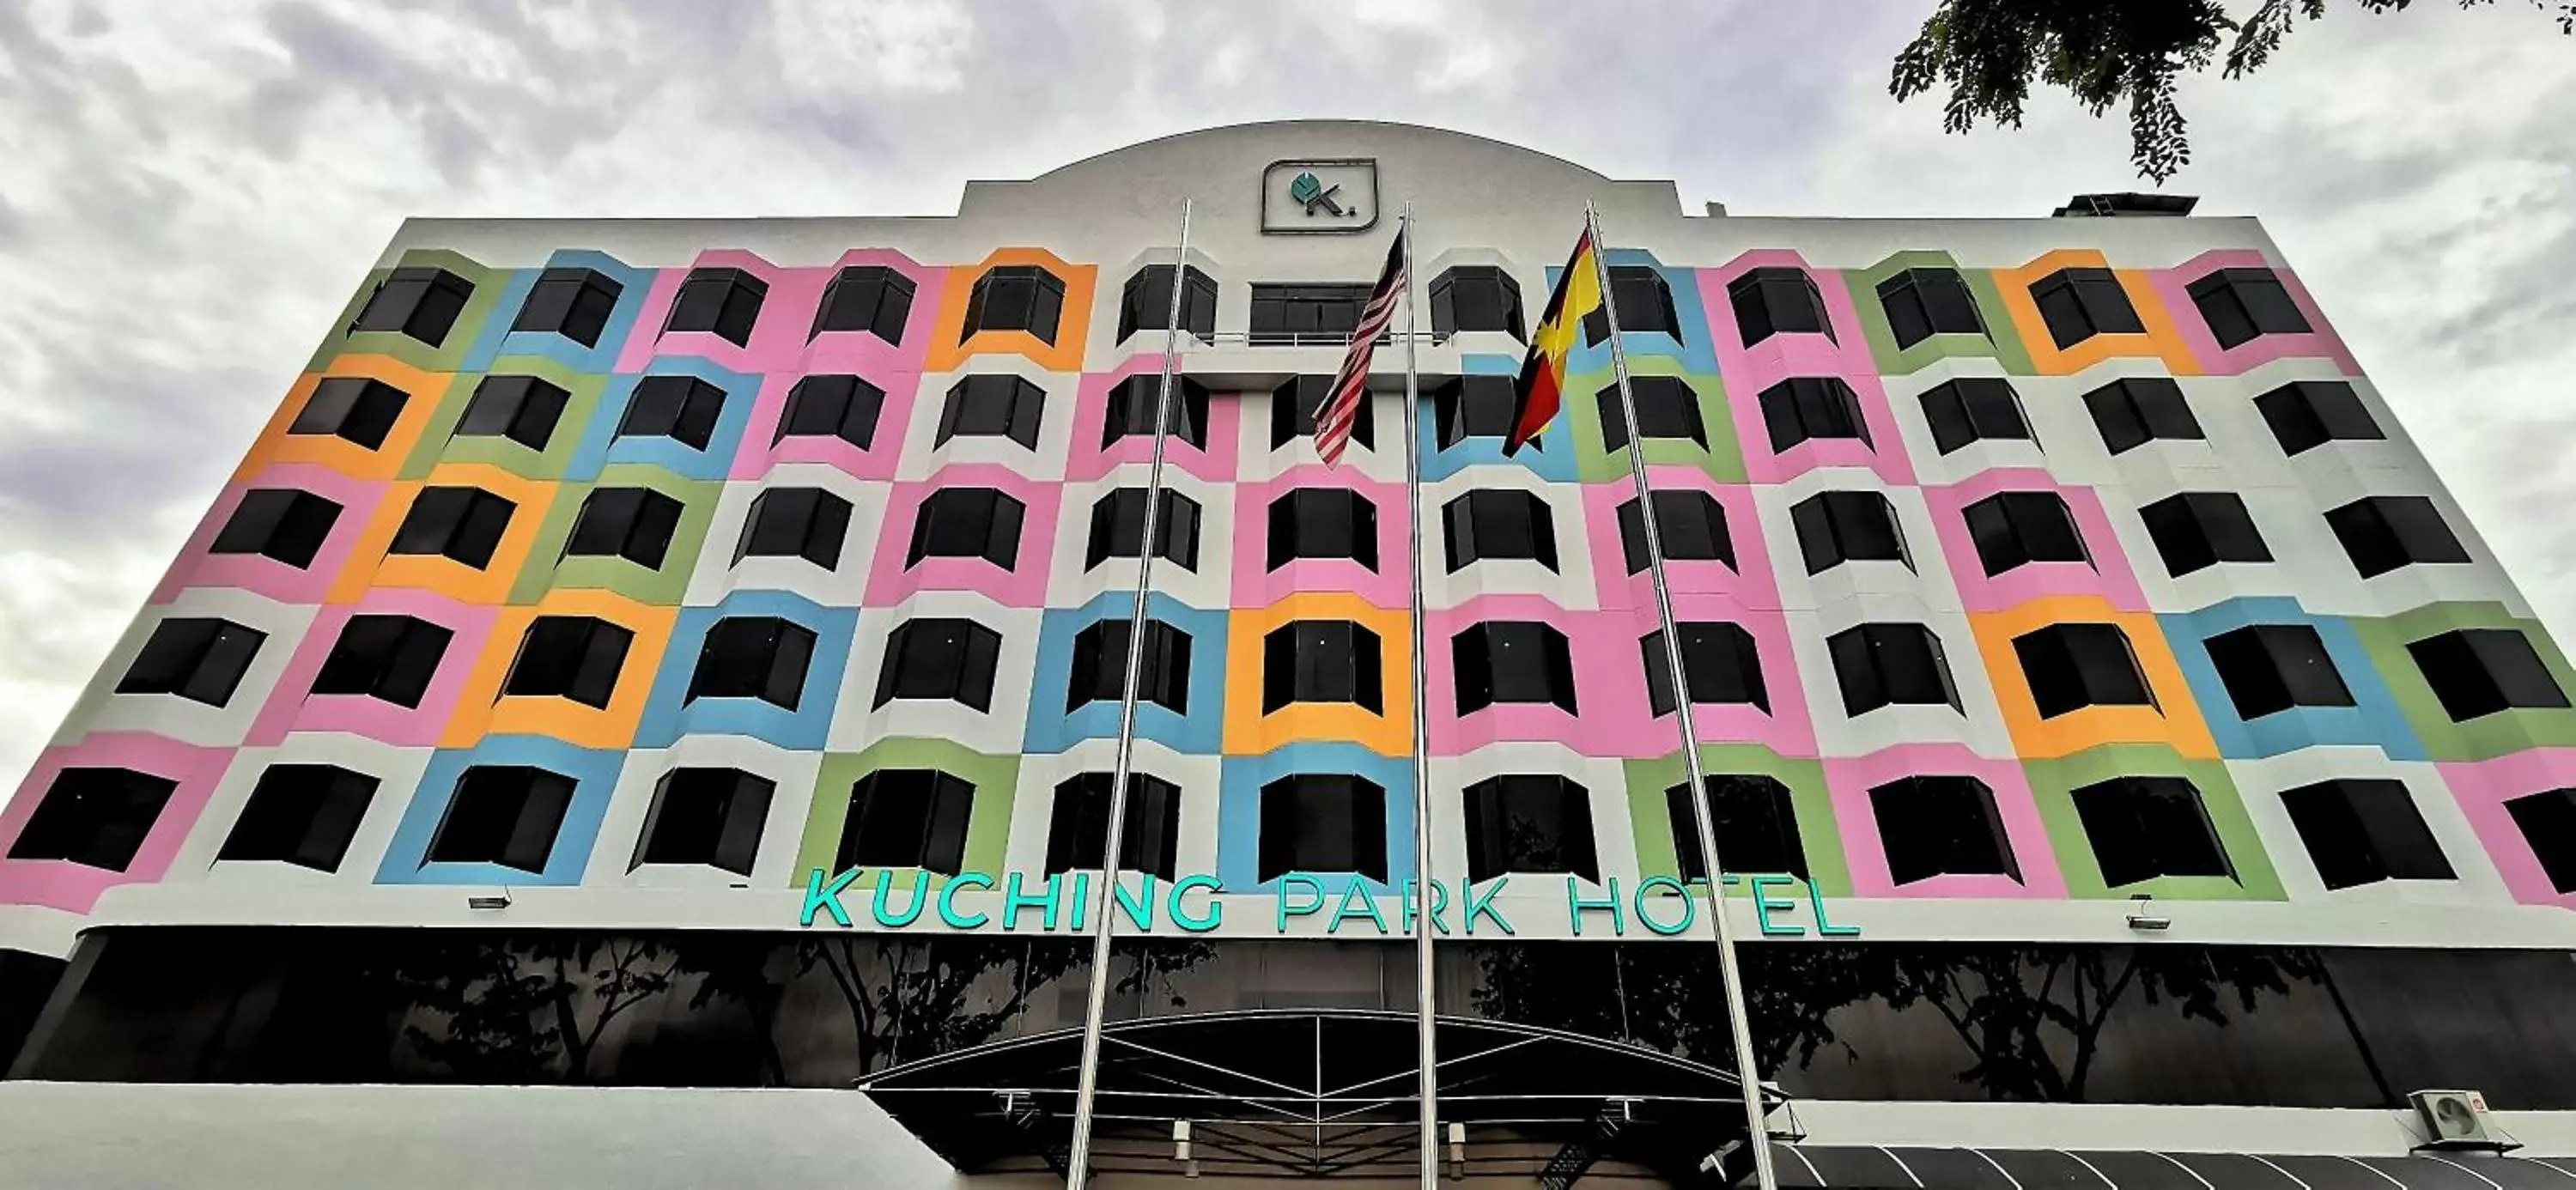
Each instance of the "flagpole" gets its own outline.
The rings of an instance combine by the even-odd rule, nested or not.
[[[1114,895],[1122,871],[1124,818],[1132,769],[1133,746],[1159,516],[1167,438],[1177,370],[1192,202],[1185,198],[1173,270],[1160,378],[1152,422],[1150,461],[1140,528],[1139,559],[1122,679],[1119,722],[1101,864],[1104,878],[1090,908],[1093,943],[1078,1071],[1073,1131],[1066,1173],[1068,1190],[1082,1190],[1088,1180],[1103,1029],[1112,954]]]
[[[1694,825],[1707,882],[1708,907],[1721,959],[1722,980],[1747,1130],[1759,1190],[1776,1190],[1776,1177],[1770,1152],[1758,1063],[1753,1047],[1737,946],[1726,911],[1714,822],[1707,803],[1707,785],[1694,724],[1693,706],[1651,490],[1607,256],[1596,208],[1588,202],[1585,214],[1611,347],[1611,356],[1652,585],[1686,763]]]
[[[1402,454],[1404,458],[1409,538],[1409,635],[1414,802],[1413,911],[1416,953],[1420,1183],[1423,1190],[1436,1190],[1440,1175],[1437,1105],[1436,1017],[1434,987],[1435,954],[1431,865],[1432,803],[1428,756],[1423,517],[1421,498],[1417,353],[1418,311],[1413,260],[1414,240],[1408,199],[1398,225],[1404,260],[1404,390]]]

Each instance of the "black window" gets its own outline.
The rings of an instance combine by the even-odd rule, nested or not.
[[[1983,336],[1987,331],[1973,297],[1961,274],[1954,269],[1926,267],[1903,270],[1879,282],[1877,292],[1899,349],[1910,347],[1935,334],[1970,334]]]
[[[1059,784],[1054,792],[1044,873],[1049,876],[1068,871],[1103,869],[1113,774],[1093,771],[1077,775]],[[1168,881],[1176,877],[1181,789],[1172,783],[1143,773],[1129,774],[1121,844],[1121,870],[1147,872]]]
[[[503,436],[536,451],[544,451],[568,404],[569,392],[542,378],[524,375],[489,375],[479,382],[453,433],[459,437]]]
[[[705,698],[754,698],[791,711],[797,710],[818,636],[810,629],[780,617],[724,617],[709,627],[682,704]]]
[[[1448,570],[1453,573],[1474,562],[1491,559],[1533,559],[1554,572],[1558,567],[1558,552],[1548,503],[1536,495],[1523,490],[1475,490],[1452,500],[1442,510],[1448,554]]]
[[[1715,560],[1732,569],[1737,565],[1723,509],[1709,492],[1691,490],[1658,490],[1651,493],[1656,516],[1657,535],[1665,560]],[[1617,513],[1628,575],[1644,572],[1650,564],[1645,537],[1641,503],[1633,498],[1619,506]]]
[[[1912,566],[1891,502],[1882,494],[1874,491],[1835,491],[1816,493],[1791,509],[1807,573],[1815,574],[1852,560],[1891,560]]]
[[[442,555],[476,570],[488,565],[517,507],[512,501],[479,488],[434,486],[421,488],[387,550],[392,555]]]
[[[1270,632],[1264,642],[1263,714],[1276,712],[1292,703],[1352,703],[1383,714],[1381,639],[1367,627],[1347,621],[1294,621]]]
[[[722,412],[724,392],[703,379],[679,375],[644,376],[637,384],[616,435],[620,437],[668,437],[701,452],[708,447]]]
[[[1296,559],[1349,558],[1373,572],[1378,568],[1378,524],[1375,506],[1356,491],[1345,489],[1310,488],[1293,490],[1275,499],[1269,507],[1267,569],[1275,570]]]
[[[2232,492],[2184,492],[2142,507],[2138,512],[2170,575],[2177,578],[2221,562],[2271,562],[2273,558],[2239,495]]]
[[[514,332],[555,332],[586,347],[595,347],[624,289],[621,283],[601,273],[586,268],[547,268],[541,272],[511,327]]]
[[[1759,401],[1773,452],[1780,452],[1812,439],[1857,439],[1865,445],[1873,445],[1857,396],[1845,381],[1835,377],[1803,377],[1783,380],[1760,394]]]
[[[2571,706],[2568,698],[2543,658],[2521,631],[2508,628],[2466,628],[2410,642],[2407,649],[2451,720],[2463,722],[2508,709],[2563,709]]]
[[[1963,378],[1945,382],[1921,393],[1920,400],[1939,452],[1945,455],[1979,440],[2031,440],[2035,439],[2018,396],[2008,381],[2000,378]]]
[[[601,487],[593,490],[583,501],[564,551],[566,557],[621,557],[647,569],[660,569],[685,508],[679,500],[653,489],[641,487]]]
[[[1941,875],[2003,875],[2020,882],[2021,874],[1992,791],[1983,781],[1963,776],[1913,776],[1874,787],[1868,793],[1892,881],[1899,886]]]
[[[974,785],[937,769],[878,770],[861,777],[852,787],[848,812],[836,854],[836,868],[915,868],[952,876],[963,870],[967,835],[973,811]]]
[[[1014,497],[997,489],[956,487],[934,491],[921,503],[907,554],[907,568],[929,557],[982,558],[1007,571],[1013,568],[1017,559],[1026,506]]]
[[[2249,625],[2212,636],[2203,642],[2240,718],[2251,719],[2299,706],[2354,706],[2355,700],[2331,659],[2319,633],[2308,625]]]
[[[1566,873],[1598,881],[1599,870],[1588,789],[1564,777],[1551,775],[1499,775],[1466,786],[1463,796],[1471,882],[1481,882],[1510,873]]]
[[[596,708],[607,708],[634,635],[629,629],[588,616],[539,616],[529,626],[502,690],[505,696],[561,697]]]
[[[2470,556],[2428,496],[2370,496],[2325,512],[2326,521],[2362,578],[2370,578],[2415,563],[2440,564],[2470,562]]]
[[[2137,377],[2117,380],[2085,394],[2084,401],[2108,451],[2115,456],[2153,440],[2205,440],[2205,435],[2177,383],[2168,377]]]
[[[311,694],[369,696],[401,707],[418,708],[454,635],[451,629],[404,614],[360,614],[349,617],[313,681]]]
[[[1517,283],[1506,270],[1495,266],[1455,266],[1438,275],[1429,287],[1434,338],[1443,339],[1461,332],[1503,332],[1517,339],[1525,338],[1521,296]]]
[[[1760,775],[1709,774],[1705,779],[1706,798],[1723,872],[1743,874],[1789,874],[1804,880],[1810,874],[1790,789],[1776,778]],[[1688,883],[1707,879],[1707,870],[1686,783],[1666,789],[1667,813],[1681,876]]]
[[[1959,702],[1938,637],[1925,624],[1875,623],[1854,626],[1830,637],[1828,643],[1846,716],[1854,717],[1891,704],[1947,704],[1957,710]]]
[[[2277,275],[2272,270],[2260,268],[2223,268],[2191,283],[2187,290],[2221,348],[2234,348],[2262,334],[2304,334],[2313,330]]]
[[[1258,879],[1265,882],[1292,872],[1353,873],[1384,881],[1388,874],[1384,788],[1364,778],[1344,775],[1295,775],[1262,786]]]
[[[734,560],[737,565],[746,557],[800,557],[828,571],[837,568],[854,506],[849,501],[832,492],[817,488],[781,488],[764,491],[751,504]]]
[[[326,764],[272,764],[264,770],[218,854],[217,860],[283,862],[322,872],[337,872],[379,784],[377,777]]]
[[[405,334],[434,348],[440,347],[473,293],[475,285],[460,277],[435,267],[404,267],[393,269],[387,279],[378,286],[350,329],[354,332],[393,332]]]
[[[806,375],[790,389],[785,409],[772,444],[791,436],[836,437],[862,450],[871,448],[886,396],[881,388],[853,374]]]
[[[1065,710],[1068,714],[1096,700],[1116,704],[1122,699],[1131,629],[1129,620],[1095,621],[1075,634]],[[1187,715],[1192,638],[1175,626],[1149,618],[1145,625],[1145,649],[1139,665],[1138,699]]]
[[[1634,376],[1631,386],[1639,435],[1647,439],[1687,439],[1706,449],[1709,445],[1698,392],[1681,378],[1665,376]],[[1628,445],[1626,422],[1620,407],[1618,387],[1615,383],[1601,388],[1596,395],[1605,449],[1616,452]]]
[[[963,377],[949,390],[933,444],[942,445],[959,435],[1005,437],[1033,450],[1036,446],[1044,410],[1045,391],[1023,377],[989,374]]]
[[[1616,303],[1621,333],[1660,332],[1682,341],[1684,337],[1669,285],[1663,275],[1651,266],[1610,266],[1610,298]],[[1596,307],[1584,320],[1587,345],[1597,345],[1608,339],[1608,314],[1607,306]]]
[[[1051,347],[1057,339],[1065,293],[1065,282],[1037,266],[1003,266],[988,270],[973,283],[962,329],[967,337],[983,331],[1025,331]]]
[[[260,555],[302,570],[311,564],[343,510],[340,503],[303,490],[262,488],[247,491],[209,547],[209,553],[221,555]]]
[[[2106,885],[2115,888],[2159,877],[2222,877],[2236,880],[2236,871],[2211,821],[2199,791],[2185,778],[2128,775],[2072,790],[2072,799]]]
[[[1498,621],[1473,624],[1452,636],[1452,653],[1458,714],[1469,714],[1497,703],[1552,704],[1572,714],[1578,710],[1568,637],[1552,625],[1534,621]]]
[[[916,618],[899,625],[889,634],[873,706],[880,709],[896,699],[949,700],[989,713],[1001,641],[997,631],[970,620],[953,618]]]
[[[265,632],[215,617],[172,617],[159,622],[114,690],[121,694],[168,694],[217,707],[226,706],[267,637]]]
[[[1514,377],[1497,375],[1458,376],[1434,386],[1429,393],[1433,404],[1437,439],[1441,449],[1453,448],[1471,437],[1506,438],[1514,427],[1517,405]]]
[[[1249,342],[1253,345],[1338,345],[1346,343],[1356,327],[1372,288],[1368,285],[1276,285],[1256,284],[1251,287]]]
[[[907,276],[887,266],[851,266],[840,269],[823,293],[808,341],[826,332],[867,332],[892,345],[900,345],[916,291],[915,283]]]
[[[2100,333],[2144,333],[2143,324],[2115,274],[2108,268],[2070,268],[2054,273],[2031,286],[2030,292],[2057,348],[2064,349]]]
[[[1147,265],[1130,278],[1124,285],[1116,340],[1122,342],[1140,330],[1166,330],[1170,325],[1173,295],[1171,284],[1173,265]],[[1217,283],[1193,265],[1182,270],[1180,329],[1206,342],[1214,338],[1219,291]]]
[[[1790,267],[1754,268],[1729,283],[1729,295],[1744,346],[1750,347],[1780,333],[1821,333],[1833,337],[1820,290],[1804,270]]]
[[[751,872],[775,788],[773,781],[750,773],[728,768],[688,767],[671,770],[659,779],[629,870],[648,864],[709,866],[747,877]]]
[[[372,451],[381,447],[398,420],[408,400],[408,394],[382,381],[364,377],[331,377],[320,380],[287,431],[291,435],[336,436]]]
[[[2350,384],[2340,381],[2298,381],[2282,385],[2255,398],[2255,403],[2286,455],[2294,456],[2331,440],[2384,440],[2386,436]]]
[[[1740,625],[1720,622],[1684,622],[1676,625],[1681,640],[1684,676],[1693,704],[1750,704],[1768,714],[1768,695],[1755,643],[1749,632]],[[1676,710],[1664,635],[1659,629],[1639,639],[1651,713],[1658,718]]]
[[[2072,562],[2089,564],[2091,560],[2080,531],[2063,497],[2054,492],[2000,492],[1964,506],[1963,514],[1985,574],[1991,577],[2033,562]]]
[[[12,843],[7,857],[16,860],[60,860],[111,871],[124,871],[131,864],[176,787],[175,780],[117,767],[68,767],[60,770]]]
[[[1105,450],[1121,438],[1130,435],[1149,438],[1152,434],[1154,411],[1162,393],[1160,376],[1139,375],[1130,377],[1109,390],[1100,447]],[[1186,377],[1175,376],[1164,429],[1166,433],[1204,451],[1207,445],[1210,393],[1201,383]]]
[[[1141,556],[1146,493],[1142,488],[1120,488],[1105,495],[1093,506],[1086,556],[1086,571],[1113,557],[1130,558]],[[1162,491],[1155,529],[1156,555],[1195,571],[1202,510],[1197,501],[1169,488]]]
[[[2451,880],[2456,876],[2403,781],[2382,778],[2328,780],[2284,791],[2280,796],[2326,888],[2338,889],[2387,880]]]
[[[2114,623],[2054,623],[2013,638],[2011,643],[2042,720],[2097,706],[2157,706],[2126,633]]]
[[[2560,788],[2530,794],[2504,802],[2505,808],[2534,854],[2555,891],[2562,894],[2576,891],[2576,788]]]
[[[681,285],[664,327],[664,332],[711,332],[739,347],[747,345],[769,287],[763,279],[735,268],[701,268],[692,270]]]
[[[488,863],[532,873],[543,873],[571,802],[576,782],[570,777],[532,766],[477,766],[464,769],[430,844],[424,863]]]
[[[1283,384],[1273,392],[1270,403],[1272,450],[1284,446],[1298,436],[1313,436],[1317,417],[1332,389],[1334,377],[1321,375],[1300,375]],[[1351,440],[1363,448],[1374,449],[1374,403],[1365,390],[1353,410]]]

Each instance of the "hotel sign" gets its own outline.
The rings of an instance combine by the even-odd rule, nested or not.
[[[1379,198],[1376,161],[1365,158],[1291,159],[1272,162],[1262,174],[1261,231],[1265,234],[1349,234],[1368,230],[1378,222]]]

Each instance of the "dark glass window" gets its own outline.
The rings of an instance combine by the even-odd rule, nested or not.
[[[2255,398],[2255,404],[2286,455],[2294,456],[2332,440],[2384,440],[2386,436],[2350,384],[2340,381],[2298,381],[2282,385]]]
[[[604,710],[611,701],[622,666],[633,640],[633,633],[620,625],[585,616],[538,616],[529,627],[503,687],[504,696],[559,697]]]
[[[1349,489],[1309,488],[1292,490],[1274,500],[1269,507],[1267,568],[1274,571],[1296,559],[1350,558],[1373,572],[1378,568],[1378,524],[1375,506],[1357,492]]]
[[[2024,410],[2012,385],[2002,378],[1963,378],[1945,382],[1921,393],[1920,400],[1939,453],[1946,455],[1979,440],[2031,440],[2035,439]]]
[[[1964,506],[1963,514],[1985,574],[1991,577],[2033,562],[2092,562],[2081,534],[2063,497],[2053,491],[2001,492]]]
[[[1173,295],[1171,286],[1172,264],[1147,265],[1126,281],[1123,291],[1116,339],[1121,343],[1140,330],[1165,330],[1169,328]],[[1204,341],[1214,340],[1219,284],[1194,266],[1184,268],[1179,329]]]
[[[1076,775],[1059,784],[1054,791],[1045,870],[1047,876],[1070,871],[1102,871],[1113,773],[1091,772]],[[1121,842],[1121,871],[1149,872],[1166,881],[1176,878],[1181,792],[1177,785],[1146,774],[1130,773]]]
[[[1134,558],[1141,554],[1146,493],[1142,488],[1119,488],[1108,493],[1093,505],[1086,557],[1086,571],[1113,557]],[[1167,487],[1162,493],[1155,527],[1156,555],[1194,571],[1198,560],[1198,544],[1202,510],[1197,501]]]
[[[1589,791],[1572,780],[1552,775],[1499,775],[1466,786],[1463,797],[1471,882],[1481,882],[1510,873],[1566,873],[1598,881],[1599,871]]]
[[[974,282],[964,318],[963,334],[969,336],[986,331],[1025,331],[1052,347],[1059,331],[1065,292],[1064,282],[1043,268],[1032,266],[1003,266],[988,270]]]
[[[892,345],[900,345],[916,291],[914,280],[887,266],[851,266],[840,269],[823,293],[808,341],[826,332],[867,332]]]
[[[983,712],[990,712],[1001,638],[994,630],[971,620],[952,618],[916,618],[899,625],[889,634],[873,706],[880,709],[896,699],[945,700],[958,702]]]
[[[1545,500],[1527,491],[1494,489],[1469,491],[1443,506],[1443,521],[1451,574],[1474,562],[1491,559],[1533,559],[1554,572],[1558,567],[1558,555],[1550,510]]]
[[[875,771],[857,779],[852,788],[849,809],[836,853],[836,868],[916,868],[952,876],[963,870],[967,835],[973,811],[974,785],[937,769],[891,769]]]
[[[1878,283],[1877,292],[1899,349],[1911,347],[1934,334],[1962,334],[1985,335],[1986,329],[1970,290],[1958,270],[1925,266],[1901,271]]]
[[[2239,495],[2232,492],[2182,492],[2141,508],[2139,514],[2170,575],[2177,578],[2221,562],[2271,562],[2273,558]]]
[[[667,318],[663,332],[711,332],[739,347],[747,345],[768,290],[767,282],[750,273],[735,268],[700,268],[691,270],[679,290]]]
[[[1437,437],[1441,450],[1455,447],[1472,437],[1503,439],[1513,430],[1517,407],[1514,377],[1497,375],[1457,376],[1430,389]]]
[[[1263,714],[1276,712],[1292,703],[1354,703],[1373,713],[1383,714],[1381,641],[1371,629],[1348,621],[1294,621],[1270,632],[1264,640]]]
[[[2356,703],[2328,653],[2322,638],[2312,626],[2294,625],[2249,625],[2212,636],[2203,642],[2240,718],[2251,719],[2299,706],[2352,706]]]
[[[440,347],[475,290],[473,284],[460,277],[435,267],[403,267],[393,269],[385,282],[380,283],[350,329],[354,332],[393,332],[405,334],[433,348]]]
[[[408,401],[408,394],[380,380],[360,377],[331,377],[320,380],[287,431],[290,435],[335,436],[370,450],[381,448]]]
[[[1809,869],[1790,789],[1776,778],[1763,775],[1709,774],[1705,779],[1706,798],[1723,872],[1741,874],[1789,874],[1807,880]],[[1687,882],[1707,880],[1707,868],[1686,783],[1666,789],[1667,817],[1673,838],[1681,877]]]
[[[1365,284],[1291,285],[1254,284],[1251,288],[1249,342],[1253,345],[1345,345],[1356,327],[1373,287]]]
[[[1136,375],[1121,382],[1108,392],[1101,444],[1103,451],[1123,437],[1132,436],[1151,439],[1155,406],[1161,398],[1159,375]],[[1203,451],[1207,448],[1210,393],[1199,381],[1175,375],[1164,428],[1167,434]]]
[[[1719,622],[1677,623],[1682,644],[1683,671],[1693,704],[1750,704],[1768,714],[1768,695],[1755,643],[1749,632],[1740,625]],[[1658,717],[1675,712],[1676,708],[1663,634],[1659,629],[1639,639],[1652,715]]]
[[[2066,268],[2031,285],[2030,292],[2057,348],[2062,350],[2101,333],[2144,333],[2144,326],[2114,272],[2106,268]]]
[[[881,388],[853,374],[806,375],[790,389],[786,406],[772,444],[791,436],[810,437],[836,437],[862,450],[871,448],[886,396]]]
[[[2370,496],[2328,511],[2324,517],[2361,577],[2367,579],[2416,563],[2441,564],[2467,563],[2472,559],[2429,497],[2419,496]]]
[[[660,569],[685,508],[680,501],[653,489],[641,487],[601,487],[593,490],[583,501],[565,548],[565,557],[621,557],[647,569]]]
[[[25,822],[8,853],[9,859],[65,861],[110,871],[126,871],[176,788],[176,782],[156,775],[111,767],[68,767],[60,770]]]
[[[1451,637],[1457,712],[1464,716],[1497,703],[1552,704],[1572,714],[1578,710],[1569,639],[1551,624],[1533,621],[1498,621],[1473,624]]]
[[[1639,434],[1646,439],[1683,439],[1707,448],[1709,444],[1697,391],[1681,378],[1665,376],[1634,376],[1630,382]],[[1596,395],[1605,449],[1616,452],[1628,445],[1626,422],[1620,407],[1618,387],[1615,383],[1601,388]]]
[[[477,570],[487,567],[517,507],[512,501],[475,487],[422,487],[387,550],[394,555],[441,555]]]
[[[2262,334],[2304,334],[2313,330],[2275,272],[2264,268],[2223,268],[2191,283],[2187,290],[2221,348],[2234,348]]]
[[[1991,787],[1971,776],[1913,776],[1874,787],[1868,793],[1892,880],[1898,886],[1941,875],[2005,875],[2019,883],[2022,878]]]
[[[2387,880],[2448,880],[2457,878],[2403,781],[2384,778],[2346,779],[2316,783],[2284,791],[2280,796],[2326,888],[2338,889]]]
[[[941,446],[959,435],[1005,437],[1035,450],[1043,416],[1045,393],[1039,386],[1021,377],[996,374],[965,376],[949,390],[933,444]]]
[[[1610,285],[1609,296],[1616,305],[1622,333],[1655,332],[1669,335],[1678,341],[1685,339],[1669,285],[1661,272],[1650,266],[1617,265],[1609,267]],[[1594,309],[1584,320],[1587,345],[1597,345],[1608,339],[1608,310],[1606,305]]]
[[[542,378],[524,375],[489,375],[479,382],[453,434],[458,437],[502,436],[536,451],[544,451],[568,404],[569,392]]]
[[[929,557],[982,558],[1007,571],[1013,568],[1017,559],[1026,506],[1014,497],[997,489],[954,487],[935,490],[920,504],[907,555],[907,568]]]
[[[1258,879],[1265,882],[1292,872],[1360,874],[1383,882],[1388,876],[1385,790],[1363,777],[1340,775],[1294,775],[1262,786]]]
[[[1737,564],[1723,509],[1709,492],[1688,490],[1658,490],[1652,492],[1658,539],[1666,560],[1715,560],[1734,570]],[[1633,575],[1649,569],[1641,502],[1631,499],[1619,506],[1617,513],[1627,573]]]
[[[585,347],[595,347],[624,289],[620,281],[586,268],[547,268],[541,272],[511,327],[514,332],[555,332]]]
[[[817,488],[779,488],[765,491],[752,502],[734,560],[738,564],[746,557],[801,557],[826,571],[837,568],[853,511],[852,503],[831,491]]]
[[[727,768],[687,767],[671,770],[659,779],[629,870],[648,864],[709,866],[744,876],[750,876],[776,784],[752,773]]]
[[[1122,698],[1131,624],[1124,619],[1096,621],[1080,630],[1073,640],[1071,667],[1065,709],[1068,714],[1096,700],[1116,705]],[[1138,699],[1187,715],[1192,639],[1189,634],[1167,623],[1149,618],[1145,625],[1145,649],[1139,665]]]
[[[1461,332],[1501,332],[1525,340],[1521,293],[1516,281],[1506,270],[1493,266],[1454,266],[1437,276],[1429,287],[1434,337],[1442,340]]]
[[[1729,283],[1729,295],[1744,347],[1751,347],[1780,333],[1820,333],[1834,337],[1819,288],[1806,271],[1791,267],[1754,268]]]
[[[1298,436],[1313,436],[1316,419],[1333,386],[1334,377],[1322,375],[1300,375],[1283,384],[1273,392],[1270,403],[1272,450],[1284,446]],[[1364,391],[1353,411],[1351,440],[1363,448],[1374,449],[1374,400]]]
[[[2562,894],[2576,892],[2576,789],[2560,788],[2530,794],[2504,802],[2505,808],[2534,854],[2555,891]]]
[[[2467,627],[2407,643],[2407,649],[2451,720],[2463,722],[2508,709],[2563,709],[2571,706],[2568,697],[2530,640],[2519,629]]]
[[[668,437],[701,452],[708,448],[722,412],[725,396],[722,390],[704,380],[684,375],[655,375],[643,377],[636,386],[617,432],[617,437]]]
[[[577,785],[571,777],[536,767],[477,765],[463,770],[429,847],[424,863],[488,863],[532,873],[544,872]]]
[[[311,694],[369,696],[401,707],[418,708],[453,637],[452,629],[401,614],[360,614],[349,617],[314,679]]]
[[[1957,710],[1960,702],[1946,664],[1946,656],[1935,633],[1926,625],[1903,623],[1876,623],[1856,625],[1830,637],[1828,643],[1846,716],[1854,717],[1891,704],[1946,704]]]
[[[263,488],[247,491],[209,547],[209,553],[220,555],[257,554],[299,569],[309,567],[341,514],[343,506],[327,498],[303,490]]]
[[[2223,877],[2233,880],[2238,877],[2195,786],[2184,778],[2127,775],[2072,790],[2072,799],[2106,885],[2115,888],[2159,877]]]
[[[1857,439],[1867,446],[1874,446],[1857,396],[1845,381],[1835,377],[1804,377],[1783,380],[1760,394],[1759,400],[1773,452],[1780,452],[1812,439]]]
[[[2042,720],[2097,706],[2157,706],[2156,701],[2136,658],[2132,644],[2118,625],[2106,623],[2054,623],[2013,638],[2012,644]]]
[[[267,638],[265,632],[215,617],[171,617],[160,622],[135,657],[114,691],[121,694],[167,694],[218,707],[226,705]]]
[[[2153,440],[2205,440],[2205,435],[2178,384],[2168,377],[2134,377],[2114,381],[2085,394],[2084,401],[2108,451],[2115,456]]]
[[[791,711],[798,709],[817,637],[812,630],[780,617],[728,617],[717,620],[708,630],[682,704],[705,698],[754,698]]]
[[[283,862],[322,872],[337,872],[379,784],[377,777],[326,764],[272,764],[265,768],[219,852],[217,860]]]
[[[1816,574],[1846,562],[1865,560],[1894,560],[1911,567],[1911,561],[1891,503],[1883,494],[1872,491],[1834,491],[1817,493],[1791,509],[1807,573]]]

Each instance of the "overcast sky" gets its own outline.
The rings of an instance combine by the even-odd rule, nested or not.
[[[1932,0],[1606,4],[1404,3],[1056,3],[449,0],[339,5],[297,0],[0,0],[0,707],[0,792],[16,783],[404,215],[575,216],[949,213],[966,178],[1022,178],[1125,143],[1212,124],[1325,115],[1421,122],[1522,143],[1621,177],[1676,179],[1686,205],[1714,198],[1747,215],[2041,215],[2075,191],[2133,188],[2123,117],[2098,122],[2052,97],[2021,131],[1945,136],[1935,100],[1898,106],[1885,95],[1889,64]],[[2576,391],[2576,44],[2517,0],[2465,14],[2438,0],[2378,18],[2340,0],[2257,79],[2187,87],[2197,161],[2170,185],[2214,213],[2257,213],[2552,627],[2576,625]]]

